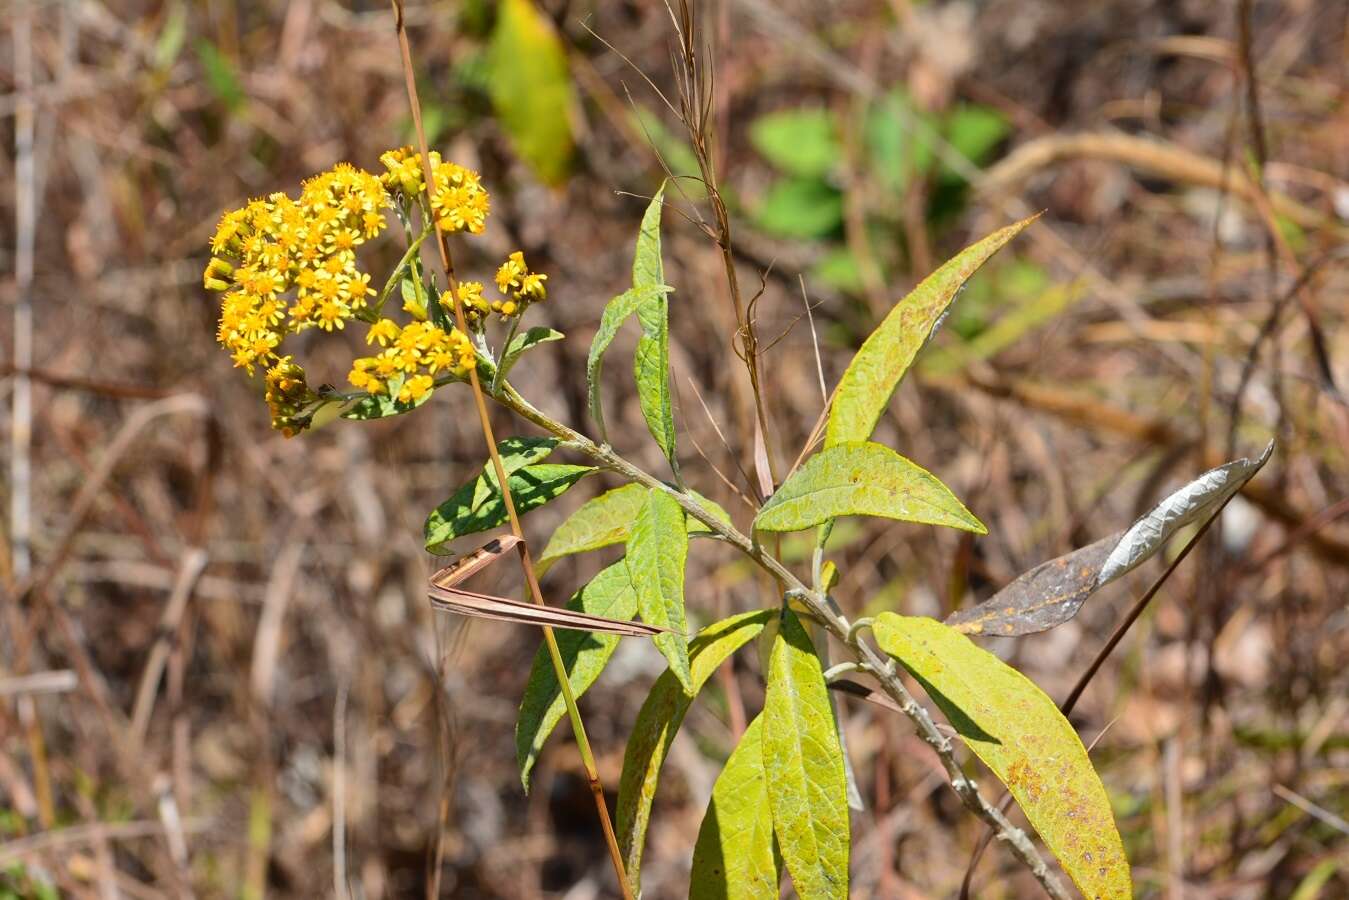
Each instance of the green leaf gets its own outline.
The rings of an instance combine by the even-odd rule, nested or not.
[[[503,469],[508,477],[526,466],[541,462],[548,457],[559,442],[558,438],[516,436],[503,439],[497,443],[497,452],[501,460]],[[489,460],[483,467],[482,477],[475,482],[475,489],[472,502],[475,508],[499,491],[499,482],[494,464]]]
[[[561,340],[564,334],[549,327],[538,326],[530,328],[522,334],[518,334],[511,340],[510,344],[504,353],[500,365],[501,373],[498,377],[503,380],[522,354],[539,344]]]
[[[753,528],[766,531],[796,531],[815,526],[838,516],[867,515],[925,524],[942,525],[986,535],[987,528],[971,514],[941,481],[926,470],[879,443],[861,441],[835,445],[809,458],[778,490],[760,510]]]
[[[755,221],[762,230],[777,236],[800,239],[812,239],[824,237],[834,233],[841,227],[844,217],[844,202],[842,194],[832,186],[817,179],[789,179],[774,182],[760,202],[755,213]]]
[[[874,623],[874,635],[881,648],[896,659],[919,681],[965,742],[1011,792],[1038,833],[1086,898],[1126,898],[1131,896],[1130,870],[1105,790],[1077,733],[1051,699],[1026,677],[948,626],[927,618],[884,613]]]
[[[645,288],[660,287],[665,285],[660,230],[663,205],[663,195],[666,185],[663,181],[643,215],[635,248],[632,272],[632,284],[634,288]]]
[[[537,563],[538,574],[542,575],[556,560],[569,555],[586,552],[627,541],[634,521],[645,503],[648,489],[641,485],[633,483],[609,491],[587,501],[555,530]],[[700,504],[723,522],[730,522],[729,514],[717,504],[693,491]],[[687,532],[691,535],[711,533],[710,529],[697,519],[686,517]]]
[[[949,113],[945,125],[946,139],[957,152],[976,165],[981,165],[987,162],[992,153],[1010,132],[1010,125],[1002,114],[986,106],[967,104],[961,104]],[[943,165],[942,170],[943,175],[960,177]]]
[[[770,658],[764,709],[763,762],[768,783],[774,830],[794,886],[802,900],[848,897],[849,819],[844,761],[820,661],[803,626],[793,613],[785,609]]]
[[[207,87],[225,106],[231,113],[236,112],[243,106],[246,96],[236,68],[232,60],[227,56],[212,42],[204,38],[196,41],[196,50],[204,71]]]
[[[749,138],[756,150],[778,169],[786,174],[809,178],[820,178],[828,174],[842,156],[832,114],[825,108],[802,108],[779,111],[758,117],[750,126]]]
[[[387,383],[387,393],[371,395],[357,400],[339,413],[342,418],[354,420],[371,420],[404,414],[418,408],[430,399],[435,389],[428,392],[414,402],[400,402],[395,398],[402,386],[405,376],[400,372]]]
[[[642,330],[636,349],[634,368],[639,404],[650,431],[675,471],[679,469],[675,455],[675,433],[669,371],[668,296],[662,292],[638,304],[635,311]],[[645,212],[641,225],[634,255],[633,270],[633,289],[662,287],[664,283],[663,263],[661,254],[660,223],[665,186],[663,182]]]
[[[529,792],[531,771],[549,735],[567,711],[547,648],[542,645],[536,653],[520,707],[516,730],[517,761],[524,790]],[[594,683],[617,648],[621,636],[560,628],[554,633],[574,696],[578,698]],[[602,570],[567,602],[568,609],[611,618],[630,619],[637,613],[637,599],[624,562],[620,561]]]
[[[622,324],[643,304],[672,290],[666,286],[662,286],[634,287],[610,300],[603,311],[600,324],[592,341],[587,360],[587,375],[589,406],[591,414],[598,426],[601,436],[606,436],[601,401],[601,372],[604,355]]]
[[[489,482],[483,499],[475,504],[474,499],[489,476],[485,473],[463,486],[429,515],[424,526],[425,548],[432,553],[442,553],[449,542],[458,537],[487,530],[504,524],[508,518],[500,492]],[[596,471],[593,467],[562,464],[543,464],[524,467],[508,476],[516,511],[522,515],[558,497],[584,476]]]
[[[672,497],[660,490],[650,490],[633,523],[626,547],[626,560],[632,583],[636,586],[639,612],[644,622],[671,630],[653,637],[653,641],[668,661],[674,674],[688,690],[693,691],[684,608],[684,573],[688,544],[684,511]]]
[[[573,150],[573,138],[570,119],[575,103],[565,50],[550,21],[528,0],[502,0],[488,52],[488,92],[495,111],[519,156],[528,163],[543,182],[553,185],[560,184],[568,174]]]
[[[634,892],[640,892],[640,866],[647,828],[661,769],[671,744],[695,695],[724,661],[761,632],[768,621],[777,617],[777,610],[757,610],[729,617],[704,628],[689,645],[693,692],[687,693],[679,680],[669,669],[657,679],[638,714],[626,748],[615,813],[616,829],[630,886]]]
[[[750,723],[715,783],[693,853],[689,900],[778,900],[781,858],[774,838],[768,784],[764,768],[762,744],[762,719],[761,715]]]
[[[868,112],[864,126],[865,141],[872,169],[878,173],[886,187],[901,195],[915,177],[924,175],[931,165],[934,157],[932,136],[937,130],[934,120],[929,114],[914,107],[906,92],[901,89],[897,89],[878,99]]]
[[[829,417],[825,446],[869,439],[890,398],[919,351],[928,340],[963,284],[987,259],[1035,220],[1033,216],[998,231],[964,250],[927,278],[893,308],[880,325],[866,340],[850,364],[837,388]]]

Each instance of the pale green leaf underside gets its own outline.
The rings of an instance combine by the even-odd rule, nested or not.
[[[640,866],[647,828],[661,769],[671,744],[694,697],[717,668],[737,650],[759,634],[768,620],[777,615],[776,610],[758,610],[733,616],[706,627],[689,643],[693,692],[688,694],[669,669],[657,679],[637,716],[626,748],[615,813],[616,830],[630,886],[635,893],[640,891]]]
[[[517,761],[524,790],[529,790],[531,772],[548,737],[566,712],[565,705],[546,645],[540,647],[536,653],[520,707],[516,730]],[[560,628],[554,633],[574,696],[578,698],[594,683],[618,646],[620,636]],[[637,601],[624,561],[619,561],[601,571],[568,601],[567,609],[618,619],[631,619],[636,615]]]
[[[631,527],[646,500],[647,489],[641,485],[632,483],[609,491],[589,500],[580,507],[554,531],[537,563],[537,569],[540,575],[560,558],[626,542],[630,534]],[[730,522],[729,515],[717,504],[694,492],[693,496],[707,509],[724,522]],[[685,517],[689,535],[708,534],[711,530],[701,522],[691,517]]]
[[[654,636],[653,641],[669,662],[672,670],[683,685],[692,691],[684,602],[684,573],[688,544],[684,510],[664,491],[650,490],[633,523],[626,547],[626,560],[631,580],[637,592],[638,610],[644,622],[671,630]]]
[[[545,183],[556,185],[565,179],[573,151],[573,139],[570,116],[575,103],[565,50],[551,23],[530,0],[506,0],[500,6],[487,57],[489,72],[488,91],[497,116],[517,152]]]
[[[1002,229],[963,250],[933,273],[897,304],[864,343],[850,364],[838,386],[832,403],[825,439],[826,448],[847,442],[868,440],[897,386],[947,310],[959,289],[993,254],[1035,220],[1033,216]]]
[[[689,900],[778,900],[781,862],[774,839],[762,747],[762,719],[762,715],[751,722],[716,781],[693,851]]]
[[[786,611],[772,649],[764,709],[763,762],[768,783],[774,830],[793,885],[802,900],[848,897],[849,819],[844,762],[821,666],[806,631],[793,613]]]
[[[540,344],[557,341],[564,338],[564,334],[552,328],[541,326],[536,326],[528,329],[523,333],[515,335],[510,344],[503,355],[500,367],[502,371],[502,379],[514,365],[523,353]]]
[[[969,747],[1008,788],[1035,829],[1086,897],[1113,900],[1132,897],[1128,863],[1104,788],[1077,733],[1052,700],[1030,680],[953,629],[931,619],[883,613],[873,625],[879,647],[898,661],[919,681]]]
[[[639,404],[649,430],[676,472],[675,433],[669,371],[668,295],[662,293],[639,304],[635,312],[642,329],[634,359],[634,373],[637,386]],[[659,288],[665,283],[661,249],[660,226],[665,186],[663,182],[648,206],[642,220],[634,254],[633,288]]]
[[[605,432],[601,395],[601,374],[604,355],[623,324],[642,304],[669,292],[671,288],[661,285],[644,287],[634,287],[610,300],[603,311],[600,324],[592,340],[587,362],[588,401],[592,417],[596,422],[602,436]]]
[[[813,456],[784,483],[759,512],[753,528],[766,531],[794,531],[808,528],[840,516],[865,515],[918,523],[947,526],[986,535],[987,530],[933,474],[880,444],[861,441],[833,446]]]

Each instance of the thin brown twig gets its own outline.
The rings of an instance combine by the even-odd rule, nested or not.
[[[620,889],[627,900],[631,900],[632,893],[610,817],[602,783],[591,753],[583,723],[577,710],[567,671],[552,629],[544,626],[543,633],[559,686],[571,717],[575,737]],[[502,496],[512,534],[519,539],[518,550],[522,568],[533,602],[541,606],[545,603],[513,499],[508,476],[497,449],[483,389],[475,366],[469,366],[469,378],[481,429]],[[407,89],[428,196],[435,184],[422,117],[409,41],[407,37],[402,0],[391,0]],[[438,219],[434,219],[437,244],[458,329],[466,336],[469,332],[448,241]],[[437,833],[436,866],[430,890],[438,891],[443,847],[443,827]]]

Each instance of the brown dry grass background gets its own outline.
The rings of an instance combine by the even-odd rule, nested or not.
[[[343,872],[352,897],[422,896],[444,802],[442,897],[608,897],[613,883],[566,726],[552,740],[526,797],[513,766],[513,716],[539,636],[527,628],[433,617],[422,590],[433,562],[419,546],[422,516],[483,462],[468,392],[445,390],[422,413],[372,424],[346,423],[289,441],[270,431],[258,391],[213,344],[214,301],[199,286],[207,239],[220,212],[345,159],[367,168],[410,133],[391,15],[380,3],[8,2],[0,31],[0,392],[10,453],[21,243],[15,204],[35,197],[31,575],[0,553],[0,896],[30,896],[46,881],[70,897],[327,896]],[[1251,118],[1237,4],[1200,2],[774,3],[740,0],[708,13],[717,41],[720,164],[728,188],[753,199],[771,176],[744,133],[762,111],[812,104],[845,114],[870,93],[902,82],[931,111],[969,100],[998,109],[1014,126],[955,223],[929,230],[919,200],[899,215],[906,255],[894,282],[849,295],[808,280],[829,384],[882,312],[935,263],[1028,208],[1048,214],[1006,253],[1084,289],[1079,300],[988,358],[910,378],[876,437],[937,472],[991,528],[987,539],[903,525],[854,529],[837,554],[843,608],[936,614],[981,598],[1029,566],[1122,527],[1163,492],[1225,456],[1280,440],[1273,462],[1166,587],[1079,704],[1075,719],[1113,795],[1141,897],[1331,897],[1349,895],[1348,522],[1349,409],[1332,384],[1349,385],[1344,239],[1349,215],[1349,7],[1312,0],[1254,2],[1250,22],[1259,117]],[[542,3],[566,39],[580,96],[576,168],[561,189],[542,188],[516,159],[465,63],[490,4],[410,3],[409,29],[441,150],[482,172],[495,196],[487,235],[459,247],[461,270],[482,277],[517,245],[552,280],[540,318],[570,338],[531,354],[513,376],[525,394],[574,426],[585,422],[584,356],[604,301],[625,286],[636,222],[660,175],[624,96],[659,109],[647,86],[592,30],[670,89],[671,18],[659,3]],[[935,760],[898,716],[852,704],[847,733],[869,808],[854,817],[854,896],[952,897],[980,830],[945,788]],[[678,215],[665,216],[685,475],[747,523],[750,514],[711,471],[736,472],[694,389],[744,461],[752,399],[728,339],[734,324],[716,248]],[[756,315],[767,339],[792,329],[764,358],[776,455],[794,458],[823,405],[798,282],[820,247],[766,236],[745,217],[736,221],[742,280],[765,288]],[[692,711],[666,765],[643,869],[647,898],[680,897],[702,809],[731,739],[721,683]],[[1093,599],[1071,624],[998,648],[1060,700],[1127,606],[1161,570],[1156,562]],[[607,786],[616,787],[625,737],[661,657],[632,640],[582,704]],[[701,619],[772,602],[767,586],[725,548],[703,541],[691,557],[689,603]],[[657,469],[624,364],[606,373],[611,435],[624,450]],[[978,869],[975,896],[1034,896],[1035,884],[996,846]],[[359,335],[305,346],[315,381],[340,381]],[[535,542],[601,484],[594,478],[524,521]],[[900,203],[844,164],[850,216]],[[553,568],[544,589],[559,604],[599,566],[590,557]],[[25,96],[35,105],[32,177],[19,180],[15,149]],[[761,700],[757,660],[743,653],[733,679],[751,712]],[[237,98],[209,79],[211,47],[237,72]],[[1265,333],[1238,410],[1231,408],[1251,346]],[[517,574],[501,571],[482,585],[516,592]],[[177,20],[185,39],[169,54],[163,34]],[[1263,188],[1246,179],[1264,144]],[[449,729],[437,723],[436,691],[445,691]]]

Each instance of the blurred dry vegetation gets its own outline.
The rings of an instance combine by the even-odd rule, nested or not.
[[[1112,794],[1141,897],[1325,898],[1349,896],[1349,460],[1349,252],[1349,4],[1311,0],[1170,0],[810,3],[726,0],[702,12],[715,51],[716,157],[732,212],[742,281],[756,290],[775,457],[794,459],[824,404],[803,284],[828,386],[889,305],[958,247],[1031,210],[1048,213],[976,278],[876,436],[940,475],[990,527],[986,539],[904,524],[840,528],[834,542],[843,608],[938,615],[980,599],[1032,565],[1121,528],[1171,486],[1277,437],[1274,459],[1168,584],[1089,690],[1073,716]],[[539,634],[521,627],[432,616],[426,601],[422,517],[482,464],[483,448],[466,391],[445,390],[419,415],[331,426],[289,441],[270,431],[258,390],[213,343],[214,300],[200,288],[207,239],[221,212],[343,160],[375,169],[379,152],[412,136],[390,13],[380,3],[8,0],[0,20],[0,397],[4,397],[6,544],[0,564],[0,897],[327,896],[338,877],[356,897],[421,897],[443,820],[442,897],[609,897],[613,882],[566,727],[555,734],[526,797],[512,761],[514,714]],[[410,2],[408,20],[432,145],[483,173],[494,203],[486,236],[458,246],[464,275],[483,278],[516,246],[551,280],[539,319],[569,336],[528,356],[512,376],[524,394],[574,426],[585,423],[584,355],[605,300],[625,287],[637,220],[664,173],[691,171],[678,123],[637,70],[671,92],[672,19],[661,2],[540,2],[567,47],[574,154],[528,165],[493,109],[492,2]],[[850,701],[846,730],[868,809],[854,818],[853,891],[858,897],[952,897],[981,830],[946,789],[934,758],[898,716]],[[684,215],[664,217],[684,476],[746,523],[750,512],[712,470],[743,486],[752,408],[717,249]],[[739,711],[762,702],[757,658],[741,653],[733,677],[711,683],[675,743],[660,789],[643,872],[647,898],[683,896],[693,838]],[[992,645],[1060,699],[1128,606],[1162,569],[1156,561],[1091,601],[1076,620],[1040,636]],[[616,787],[626,733],[661,660],[649,645],[630,640],[582,704],[606,785]],[[690,560],[688,606],[701,619],[772,603],[771,589],[723,545],[699,541]],[[32,387],[31,566],[13,529],[15,402],[25,373]],[[623,449],[656,468],[625,365],[607,371],[610,434]],[[1035,885],[995,846],[975,874],[975,897],[1032,897]],[[301,345],[314,382],[340,382],[361,338],[350,332]],[[552,568],[544,589],[559,604],[609,557],[601,553]],[[524,521],[535,542],[602,483],[596,477]],[[24,302],[33,310],[30,368],[14,323]],[[501,566],[482,589],[518,592],[518,574]],[[686,180],[673,206],[691,216],[701,192]],[[366,261],[376,273],[398,257],[391,243]]]

